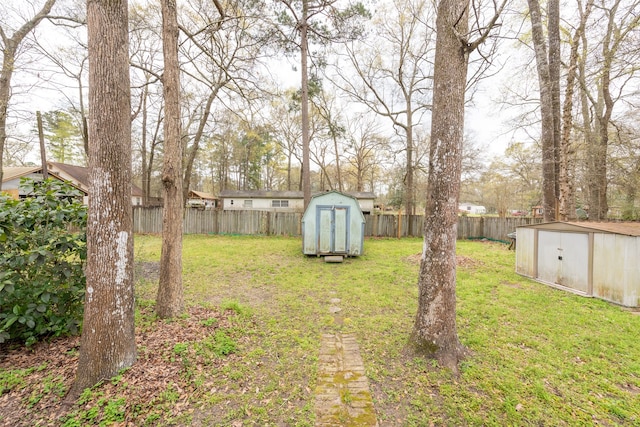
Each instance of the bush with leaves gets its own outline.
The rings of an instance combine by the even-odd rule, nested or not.
[[[82,317],[85,287],[86,233],[87,209],[82,203],[82,193],[68,184],[50,179],[41,182],[23,178],[20,185],[28,196],[18,201],[4,194],[0,194],[0,343],[10,340],[21,340],[28,346],[43,338],[77,333]]]

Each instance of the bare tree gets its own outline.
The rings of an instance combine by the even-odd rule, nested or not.
[[[47,17],[57,0],[46,0],[42,6],[32,17],[11,33],[10,29],[6,23],[0,23],[0,49],[3,56],[2,63],[2,67],[0,71],[0,190],[2,185],[3,168],[2,167],[4,147],[7,137],[7,119],[8,107],[11,96],[11,80],[15,69],[16,61],[20,46],[29,33],[31,33],[40,22]]]
[[[382,136],[380,127],[373,118],[368,118],[364,115],[358,115],[348,121],[347,126],[349,135],[347,143],[344,150],[345,162],[350,166],[347,170],[346,173],[354,178],[355,182],[355,191],[364,191],[365,187],[366,178],[375,174],[380,158],[379,156],[388,151],[388,140]]]
[[[188,13],[184,13],[180,28],[187,38],[181,46],[181,54],[187,61],[182,67],[183,74],[189,78],[190,87],[198,86],[198,90],[188,91],[200,100],[197,107],[187,110],[192,112],[188,122],[193,124],[196,131],[190,132],[188,126],[185,127],[185,153],[183,191],[185,199],[188,193],[194,164],[204,136],[211,127],[211,116],[216,108],[234,110],[229,101],[235,97],[245,99],[247,103],[252,102],[261,90],[258,80],[257,66],[265,55],[264,47],[272,39],[268,32],[263,30],[264,4],[250,1],[239,1],[232,4],[215,1],[211,4],[197,0],[186,2],[189,7]]]
[[[606,219],[609,207],[607,194],[608,178],[608,148],[614,109],[619,102],[635,92],[627,87],[637,80],[638,69],[637,64],[640,59],[640,50],[637,43],[640,17],[637,12],[640,4],[637,0],[628,1],[617,0],[612,3],[601,1],[593,5],[601,18],[597,21],[605,23],[601,32],[583,39],[584,52],[597,52],[591,59],[584,54],[579,61],[579,80],[581,89],[582,117],[584,137],[587,142],[587,172],[586,176],[589,212],[589,218],[593,220]]]
[[[281,147],[287,159],[287,167],[286,190],[292,190],[293,180],[292,174],[293,160],[295,159],[302,165],[302,160],[299,151],[299,142],[302,136],[301,127],[300,114],[298,106],[293,101],[293,93],[290,91],[284,93],[279,99],[275,101],[272,110],[273,120],[276,136],[276,140]]]
[[[163,231],[159,283],[156,304],[156,313],[162,318],[177,317],[184,309],[182,278],[182,244],[184,203],[182,189],[182,157],[180,99],[180,76],[178,58],[178,39],[179,33],[175,0],[161,0],[162,16],[164,64],[164,70],[162,78],[165,106],[164,131],[164,153],[162,177],[164,205],[163,214]]]
[[[332,42],[343,41],[360,37],[362,29],[357,20],[369,15],[361,3],[348,3],[344,8],[339,8],[336,0],[280,0],[281,9],[278,15],[282,26],[283,44],[294,44],[300,51],[301,97],[302,145],[303,159],[302,163],[304,204],[306,209],[311,197],[309,149],[310,139],[309,104],[309,45],[310,41],[325,45]],[[293,30],[293,35],[286,34],[286,29]]]
[[[144,6],[131,8],[129,23],[130,29],[130,35],[131,67],[133,99],[138,103],[134,108],[132,120],[134,128],[140,134],[135,140],[139,152],[141,183],[143,194],[143,206],[149,205],[152,192],[152,175],[155,169],[154,164],[161,146],[163,137],[162,132],[164,109],[164,102],[159,84],[161,80],[162,52],[160,48],[161,44],[161,18],[160,5],[149,3]]]
[[[127,0],[88,0],[87,5],[89,61],[89,101],[90,105],[89,126],[89,211],[87,235],[87,282],[83,326],[76,378],[67,397],[72,401],[86,388],[115,375],[121,370],[132,365],[136,357],[134,326],[133,235],[131,200],[131,145],[130,94],[127,19],[128,19]]]
[[[405,212],[409,215],[415,214],[414,159],[415,143],[414,139],[415,127],[420,122],[425,111],[431,108],[432,65],[434,44],[433,19],[433,9],[429,2],[422,0],[397,0],[379,11],[376,17],[376,37],[365,43],[357,43],[346,47],[346,55],[356,74],[355,78],[345,70],[336,70],[340,81],[336,83],[355,100],[365,105],[373,112],[390,120],[397,133],[405,139],[404,150],[406,154],[406,171],[404,181]],[[412,234],[412,224],[410,220],[408,233]]]
[[[575,148],[571,136],[573,125],[573,115],[574,95],[578,73],[579,47],[585,33],[586,24],[595,0],[588,0],[583,11],[580,0],[578,0],[578,9],[580,17],[579,23],[575,30],[570,42],[570,52],[566,80],[565,94],[562,112],[562,118],[560,148],[558,155],[559,166],[558,171],[559,191],[558,196],[559,200],[558,219],[566,221],[576,219],[575,180]]]
[[[457,336],[456,317],[456,246],[464,121],[464,110],[469,56],[487,37],[495,25],[505,3],[499,5],[494,2],[494,16],[484,25],[478,25],[477,32],[469,31],[469,4],[467,0],[441,0],[438,5],[436,23],[436,47],[434,69],[434,85],[428,184],[427,190],[424,229],[424,243],[418,283],[419,289],[418,308],[409,342],[409,346],[421,354],[435,358],[443,365],[457,372],[458,363],[463,358],[465,351]]]
[[[327,135],[333,143],[333,150],[335,158],[336,180],[337,187],[339,191],[343,191],[343,183],[341,174],[339,140],[344,137],[345,129],[340,120],[339,117],[345,114],[343,111],[336,111],[337,107],[335,97],[331,97],[323,87],[316,96],[311,98],[311,102],[313,103],[316,114],[320,116],[325,123]]]

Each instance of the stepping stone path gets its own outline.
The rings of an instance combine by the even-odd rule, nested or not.
[[[357,342],[353,334],[345,333],[327,333],[322,336],[319,358],[318,376],[315,407],[317,427],[332,426],[378,426],[367,378]],[[335,297],[331,302],[330,312],[335,316],[336,323],[342,324],[342,317],[338,313],[342,310],[336,305],[341,301]]]

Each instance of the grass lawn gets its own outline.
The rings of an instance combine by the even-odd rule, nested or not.
[[[176,371],[162,379],[160,394],[132,405],[133,395],[141,393],[128,371],[110,383],[108,394],[102,385],[91,390],[61,420],[61,425],[128,425],[312,426],[318,351],[322,332],[340,331],[357,335],[380,426],[479,425],[485,426],[640,425],[640,316],[600,300],[583,298],[524,279],[514,273],[515,255],[499,243],[458,241],[458,330],[461,341],[470,351],[458,378],[437,366],[434,361],[404,356],[403,348],[410,333],[417,304],[417,278],[422,239],[366,239],[364,256],[329,265],[317,258],[302,256],[299,238],[227,236],[185,236],[183,256],[185,298],[189,306],[211,310],[211,315],[198,320],[198,325],[211,326],[212,334],[185,334],[183,340],[170,345],[164,358]],[[156,320],[151,309],[156,290],[161,241],[158,236],[136,236],[138,334],[150,334],[161,326],[173,327],[175,336],[189,316],[166,323]],[[21,385],[32,372],[0,370],[0,409],[4,393]],[[339,323],[329,309],[334,298],[341,299]],[[140,357],[150,357],[148,348],[139,344]]]

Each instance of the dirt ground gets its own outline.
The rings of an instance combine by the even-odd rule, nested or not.
[[[14,386],[0,383],[0,426],[59,426],[67,413],[78,408],[63,405],[64,393],[73,382],[78,360],[79,337],[57,339],[47,343],[39,343],[28,349],[22,347],[10,348],[4,345],[0,348],[0,370],[14,369],[35,370],[31,374],[23,377],[24,384]],[[225,325],[228,320],[225,313],[194,307],[189,310],[189,317],[177,322],[156,322],[153,328],[136,334],[138,357],[136,363],[122,375],[121,381],[126,382],[130,393],[127,400],[127,406],[145,408],[164,391],[169,380],[174,383],[179,393],[188,398],[192,385],[179,374],[182,365],[173,357],[175,344],[199,340],[204,336],[210,335],[214,329]],[[116,393],[116,386],[109,381],[99,388],[106,401]],[[175,405],[173,417],[186,409],[181,401]],[[134,422],[125,420],[120,426],[133,426]],[[214,325],[208,326],[211,318],[218,318]],[[58,390],[51,393],[51,386]]]

